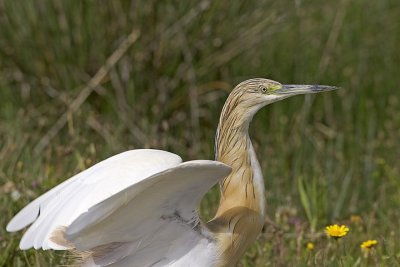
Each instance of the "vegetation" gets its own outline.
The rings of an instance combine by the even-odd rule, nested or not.
[[[172,151],[185,159],[213,159],[213,140],[220,110],[229,91],[240,81],[254,77],[270,78],[285,83],[324,84],[341,86],[345,89],[315,96],[295,97],[269,106],[257,115],[251,126],[251,135],[264,172],[268,205],[268,219],[263,233],[241,261],[240,266],[400,266],[400,171],[398,161],[400,157],[400,96],[399,92],[400,42],[400,5],[398,0],[365,1],[361,0],[295,1],[118,1],[0,0],[0,220],[0,266],[55,266],[69,263],[63,252],[21,251],[17,248],[22,233],[6,234],[5,225],[18,210],[39,195],[72,175],[113,154],[130,149],[148,147]],[[205,219],[211,218],[218,202],[218,188],[214,188],[202,203],[201,210]],[[342,239],[328,238],[323,230],[330,224],[346,225],[350,230]],[[132,32],[141,36],[125,51],[120,46]],[[373,247],[361,249],[361,243],[368,240],[377,240]],[[107,59],[113,54],[120,57]]]

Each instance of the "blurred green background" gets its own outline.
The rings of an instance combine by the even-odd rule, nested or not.
[[[5,233],[5,225],[16,212],[34,198],[67,178],[99,161],[124,150],[147,147],[167,150],[182,156],[184,160],[213,158],[213,140],[221,108],[230,90],[238,83],[248,78],[261,77],[273,79],[283,83],[324,84],[340,86],[341,90],[313,96],[299,96],[271,105],[259,112],[251,126],[251,134],[265,177],[268,206],[268,219],[263,233],[241,261],[241,266],[400,266],[400,141],[400,4],[399,0],[255,1],[116,1],[0,0],[0,213],[0,266],[55,266],[69,263],[63,252],[19,251],[18,244],[21,234]],[[350,227],[350,233],[338,245],[327,239],[322,232],[326,224],[343,223]],[[211,218],[218,202],[218,189],[214,188],[202,203],[201,210],[205,219]],[[379,245],[369,256],[360,250],[359,243],[368,239],[378,239]],[[132,32],[139,37],[126,51],[120,48]],[[124,52],[112,64],[106,59],[117,52]],[[313,242],[314,250],[306,249],[307,242]]]

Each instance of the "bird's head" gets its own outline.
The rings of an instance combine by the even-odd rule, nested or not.
[[[228,98],[226,104],[226,108],[231,109],[235,109],[244,114],[251,119],[254,114],[261,108],[271,103],[296,95],[314,93],[338,89],[334,86],[318,85],[282,84],[272,80],[260,78],[256,78],[247,80],[237,85]]]
[[[272,80],[261,78],[256,78],[247,80],[237,85],[233,90],[226,101],[221,116],[220,121],[221,127],[224,122],[232,121],[232,123],[225,123],[227,125],[231,125],[231,127],[244,127],[246,129],[252,118],[257,111],[268,104],[296,95],[302,94],[315,93],[338,89],[335,86],[313,85],[282,84]]]

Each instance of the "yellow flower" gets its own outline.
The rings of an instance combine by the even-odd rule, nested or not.
[[[336,239],[346,236],[349,230],[349,228],[348,227],[344,225],[339,225],[336,224],[328,226],[325,228],[325,232],[327,235]]]
[[[314,244],[312,242],[308,242],[306,246],[307,250],[311,251],[314,250]]]
[[[363,249],[368,250],[374,247],[378,244],[378,241],[376,240],[368,240],[364,242],[360,245],[361,249]]]

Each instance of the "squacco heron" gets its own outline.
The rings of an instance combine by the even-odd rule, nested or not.
[[[14,217],[7,226],[7,231],[14,232],[32,224],[24,234],[20,243],[20,249],[37,249],[72,250],[82,257],[79,264],[85,266],[140,267],[154,266],[209,267],[228,267],[235,266],[247,248],[256,238],[263,226],[265,218],[265,196],[263,175],[248,133],[249,125],[255,113],[261,108],[269,104],[297,94],[314,93],[336,89],[336,87],[317,85],[283,85],[275,81],[259,78],[245,81],[236,86],[227,99],[221,114],[215,140],[216,160],[198,160],[185,162],[177,155],[164,151],[147,149],[127,151],[109,158],[72,177],[31,202]],[[206,192],[220,181],[221,196],[218,210],[214,218],[208,222],[200,221],[197,209],[200,201]]]

